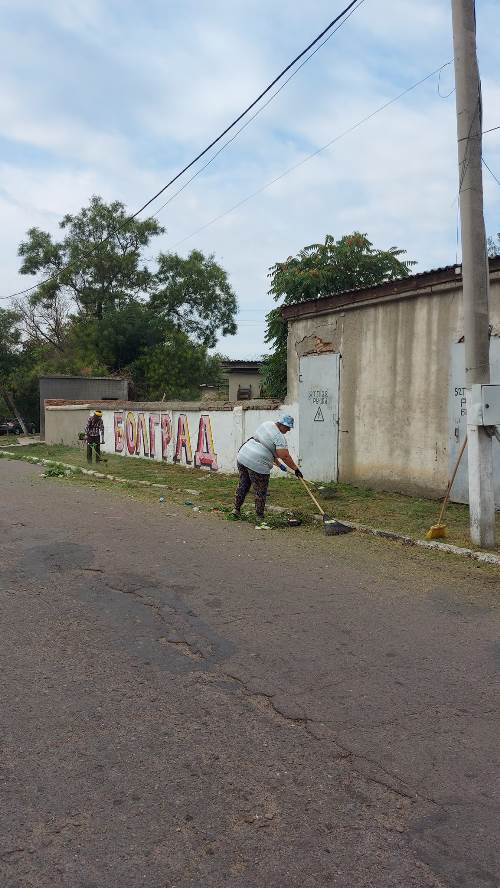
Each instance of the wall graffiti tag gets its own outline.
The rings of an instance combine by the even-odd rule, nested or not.
[[[184,452],[185,462],[188,465],[192,463],[192,451],[190,437],[188,420],[186,414],[180,414],[178,420],[176,443],[174,457],[173,456],[174,462],[178,463],[182,462],[182,455]]]
[[[308,399],[312,404],[317,405],[328,405],[328,389],[311,389],[308,393]]]
[[[171,415],[164,413],[146,413],[142,411],[121,411],[114,411],[113,427],[114,431],[114,449],[116,453],[134,456],[142,456],[154,459],[159,457],[160,451],[162,460],[182,464],[208,468],[212,471],[218,471],[217,453],[215,449],[210,416],[205,414],[199,417],[196,449],[193,457],[188,416],[184,413],[178,416],[174,441]]]
[[[466,391],[465,387],[455,387],[454,392],[456,403],[458,403],[460,412],[460,416],[466,416],[467,412],[466,405],[466,397],[465,395]]]

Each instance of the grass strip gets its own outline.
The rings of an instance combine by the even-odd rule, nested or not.
[[[236,476],[140,458],[131,458],[106,454],[107,464],[92,466],[104,475],[111,475],[131,484],[148,484],[165,486],[164,490],[157,489],[156,494],[204,511],[214,510],[229,518],[237,481]],[[440,505],[435,501],[340,483],[333,485],[334,493],[331,499],[322,499],[321,484],[313,485],[325,511],[336,518],[408,536],[414,539],[422,539],[430,526],[436,522]],[[314,508],[301,485],[292,476],[271,478],[266,519],[272,527],[286,526],[288,516],[298,517],[306,524],[314,522]],[[33,444],[27,448],[11,450],[8,455],[15,458],[36,457],[40,459],[50,459],[83,470],[88,469],[84,448],[73,448],[62,445]],[[446,519],[449,534],[442,542],[464,547],[471,547],[469,535],[469,511],[466,505],[451,503],[448,508]],[[250,493],[243,519],[255,522]],[[500,539],[500,512],[497,516],[497,538]]]

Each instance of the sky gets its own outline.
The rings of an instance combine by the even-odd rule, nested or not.
[[[213,224],[207,224],[452,58],[451,0],[364,0],[363,4],[236,139],[158,215],[167,232],[151,246],[151,256],[170,249],[185,255],[194,247],[213,254],[226,269],[239,301],[238,335],[221,339],[216,350],[233,358],[256,358],[265,352],[265,314],[273,305],[269,292],[269,267],[330,234],[337,238],[356,230],[366,233],[377,248],[402,247],[421,271],[453,263],[457,260],[457,159],[453,65],[448,67],[318,155]],[[199,152],[347,5],[347,0],[317,0],[312,4],[287,0],[71,0],[0,0],[0,227],[1,297],[33,282],[19,273],[18,246],[28,228],[35,225],[57,236],[60,218],[85,206],[93,194],[122,201],[132,213]],[[497,0],[477,0],[478,50],[483,89],[484,129],[500,126],[500,19]],[[500,185],[484,170],[486,228],[489,235],[500,231]],[[484,158],[500,181],[500,132],[484,135]],[[170,194],[152,205],[155,212]]]

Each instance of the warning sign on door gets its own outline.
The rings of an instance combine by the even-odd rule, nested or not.
[[[318,409],[314,417],[314,422],[325,422],[324,417],[320,406]]]

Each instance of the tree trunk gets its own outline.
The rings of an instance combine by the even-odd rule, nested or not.
[[[0,391],[5,401],[11,409],[17,421],[21,427],[24,435],[28,435],[27,427],[16,406],[12,392],[9,392],[4,386],[0,386]]]

